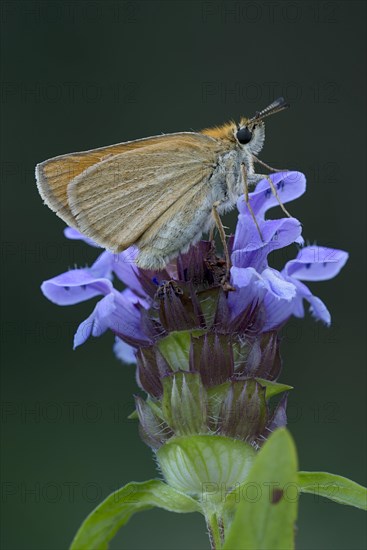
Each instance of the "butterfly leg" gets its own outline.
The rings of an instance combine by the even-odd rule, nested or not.
[[[214,229],[215,225],[213,226],[211,226],[209,233],[209,238],[208,236],[209,242],[212,242],[214,239]]]
[[[277,169],[272,167],[261,160],[253,154],[252,155],[252,156],[255,161],[269,170],[273,172],[287,172],[290,170],[286,169]]]
[[[268,180],[270,187],[272,192],[279,204],[284,213],[289,217],[292,217],[290,213],[289,213],[280,199],[278,194],[277,191],[276,187],[271,179],[268,175],[263,176]]]
[[[244,187],[244,199],[246,203],[248,209],[252,217],[262,241],[264,241],[262,234],[255,215],[249,201],[249,194],[248,185],[247,170],[246,165],[242,162],[241,167],[242,175]]]
[[[252,183],[256,183],[263,179],[267,179],[271,190],[276,199],[284,213],[289,217],[292,217],[290,213],[287,211],[278,194],[276,186],[271,179],[269,175],[265,174],[251,174]],[[254,215],[246,198],[248,198],[248,194],[247,173],[246,167],[243,163],[241,164],[244,182],[245,192],[245,200],[249,209],[254,220],[255,221]],[[255,222],[257,226],[258,228],[257,222]]]
[[[230,273],[231,263],[226,238],[226,236],[222,222],[218,212],[218,206],[220,205],[220,201],[216,201],[212,206],[212,215],[216,224],[223,247],[224,254],[226,263],[226,272],[222,282],[225,290],[234,290],[228,282],[230,278]]]

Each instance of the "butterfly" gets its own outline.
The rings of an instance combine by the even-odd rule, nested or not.
[[[139,251],[135,261],[139,267],[147,269],[163,269],[168,262],[179,254],[186,251],[216,224],[220,224],[220,215],[232,209],[243,193],[248,203],[248,187],[265,178],[271,179],[266,175],[255,173],[254,163],[258,162],[267,168],[275,171],[255,156],[262,150],[265,137],[264,118],[289,106],[283,98],[279,98],[251,118],[242,117],[238,125],[234,122],[196,132],[181,132],[150,137],[85,151],[58,156],[36,165],[36,179],[39,192],[45,203],[70,226],[75,228],[101,246],[116,254],[135,244]]]

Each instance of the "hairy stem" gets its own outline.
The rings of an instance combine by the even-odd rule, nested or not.
[[[211,550],[220,550],[224,541],[224,535],[223,522],[221,518],[218,518],[217,514],[213,513],[206,516],[206,520],[211,548]]]

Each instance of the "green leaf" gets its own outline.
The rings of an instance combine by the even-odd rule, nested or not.
[[[291,390],[294,388],[293,387],[285,384],[274,382],[261,378],[255,378],[256,381],[260,384],[266,388],[266,392],[265,396],[267,400],[274,396],[285,391]]]
[[[204,333],[205,331],[198,329],[199,330],[185,331],[176,331],[172,332],[166,337],[160,340],[158,344],[159,350],[174,372],[175,371],[184,370],[189,371],[189,356],[191,341],[191,336],[198,336]]]
[[[294,528],[297,515],[298,488],[297,481],[297,459],[295,446],[289,432],[282,427],[273,433],[258,454],[250,471],[245,483],[240,486],[239,503],[223,547],[226,550],[290,550],[294,548]]]
[[[156,507],[162,508],[169,511],[183,513],[201,511],[197,501],[181,493],[159,480],[150,480],[145,482],[132,482],[111,494],[87,517],[79,529],[72,543],[70,550],[106,550],[109,542],[121,527],[126,524],[134,513]]]
[[[315,494],[329,499],[340,504],[348,505],[367,510],[367,489],[353,481],[341,476],[324,472],[302,472],[298,472],[298,480],[301,492]]]

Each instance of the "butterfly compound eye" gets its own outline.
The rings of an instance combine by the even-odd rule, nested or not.
[[[244,145],[245,144],[249,143],[252,138],[252,132],[246,127],[242,127],[244,128],[240,128],[237,132],[236,137],[239,143]]]

